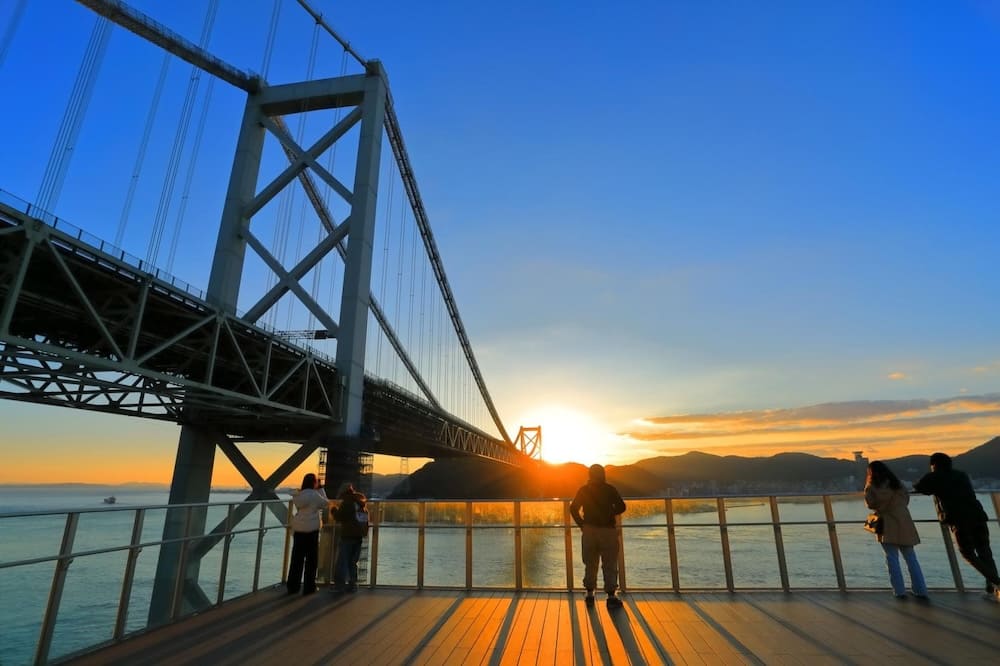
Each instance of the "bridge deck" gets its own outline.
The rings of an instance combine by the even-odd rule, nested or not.
[[[1000,656],[1000,606],[971,593],[937,592],[928,604],[911,598],[897,602],[888,592],[705,593],[637,593],[625,595],[625,608],[610,613],[601,602],[588,609],[580,596],[564,593],[460,592],[381,589],[338,597],[323,589],[311,597],[287,597],[281,589],[271,589],[73,661],[77,664],[189,663],[236,664],[254,663],[473,664],[863,664],[994,663]]]

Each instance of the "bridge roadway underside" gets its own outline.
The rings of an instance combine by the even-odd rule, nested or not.
[[[303,442],[340,421],[342,400],[340,375],[331,358],[289,342],[260,327],[218,310],[187,286],[112,247],[85,243],[84,234],[60,221],[43,222],[21,211],[0,203],[0,398],[150,418],[205,427],[241,441]],[[393,386],[366,377],[364,414],[368,433],[361,445],[378,453],[416,457],[475,455],[515,464],[523,458],[513,446],[490,436]]]

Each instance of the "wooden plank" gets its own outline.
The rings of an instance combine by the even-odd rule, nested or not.
[[[541,592],[413,590],[381,588],[338,597],[323,591],[309,597],[287,597],[280,588],[270,589],[68,662],[72,664],[125,666],[137,663],[209,663],[222,665],[251,663],[480,664],[623,664],[627,663],[722,664],[867,664],[993,663],[1000,652],[1000,607],[971,594],[937,593],[931,603],[901,602],[884,593],[799,592],[705,593],[629,593],[625,608],[609,613],[602,601],[589,610],[579,594]]]

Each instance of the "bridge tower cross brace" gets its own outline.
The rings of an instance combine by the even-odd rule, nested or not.
[[[378,184],[388,87],[380,61],[368,61],[364,74],[275,86],[263,86],[248,95],[223,210],[206,299],[227,313],[235,314],[248,244],[278,276],[277,284],[243,316],[253,324],[288,291],[296,295],[337,340],[336,363],[342,386],[341,418],[303,443],[282,467],[314,450],[319,442],[337,442],[341,447],[357,443],[361,435],[363,406],[364,370]],[[291,270],[284,269],[252,233],[251,217],[297,178],[311,195],[316,195],[310,174],[316,175],[351,204],[349,217],[337,226],[319,196],[309,197],[328,235]],[[151,624],[160,624],[181,613],[212,604],[198,584],[200,557],[183,557],[180,539],[193,534],[205,534],[206,511],[170,509],[167,516],[149,615]],[[198,423],[196,416],[181,428],[170,491],[170,505],[208,502],[216,445],[242,470],[249,464],[223,435],[206,424]],[[334,320],[297,281],[335,248],[345,259],[339,322]],[[311,112],[344,107],[355,107],[309,149],[300,148],[288,133],[280,117],[307,109]],[[353,191],[348,189],[317,162],[318,157],[360,121]],[[265,137],[268,130],[278,138],[291,165],[259,192],[257,186]],[[250,499],[277,499],[274,489],[281,480],[272,474],[267,480],[247,469],[253,490]],[[338,480],[327,478],[328,485]]]

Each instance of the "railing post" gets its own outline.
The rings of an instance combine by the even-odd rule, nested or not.
[[[514,500],[514,541],[515,591],[521,591],[523,586],[522,565],[522,550],[521,527],[521,502],[518,500]]]
[[[472,589],[472,555],[473,543],[472,528],[473,506],[471,501],[467,501],[465,509],[465,586],[467,591]]]
[[[678,560],[674,516],[671,498],[665,498],[665,508],[667,524],[668,542],[672,584],[673,592],[680,592],[680,586]]]
[[[785,552],[783,544],[783,538],[779,510],[776,496],[770,496],[769,500],[772,524],[774,532],[775,543],[778,561],[779,573],[783,591],[790,592],[790,587]]]
[[[426,502],[422,501],[419,504],[418,520],[417,567],[417,589],[423,589],[424,583],[424,577],[425,535],[426,507]]]
[[[182,537],[178,545],[178,559],[175,576],[171,606],[170,619],[175,620],[180,616],[183,605],[184,590],[186,579],[186,566],[188,550],[188,542],[193,520],[193,507],[188,505],[185,509],[185,523]]]
[[[846,582],[836,528],[831,499],[829,495],[823,495],[823,502],[835,570],[838,586],[841,591],[846,591]]]
[[[960,592],[964,592],[965,590],[958,560],[956,555],[952,538],[950,532],[949,526],[940,522],[940,527],[954,582],[956,589]]]
[[[1000,493],[996,492],[991,492],[991,497],[992,503],[994,507],[995,515],[998,523],[1000,523]]]
[[[263,538],[267,531],[265,528],[267,507],[265,503],[260,504],[261,513],[259,521],[259,525],[257,539],[256,555],[252,590],[256,592],[259,588],[259,579],[263,545]]]
[[[615,517],[615,525],[617,536],[618,581],[619,589],[624,593],[627,589],[627,584],[626,567],[624,549],[624,536],[622,526],[622,518],[620,514]]]
[[[79,513],[72,512],[67,514],[63,537],[60,549],[60,554],[54,571],[53,580],[40,631],[35,656],[35,664],[47,664],[49,652],[63,592],[68,568],[72,562],[73,545],[79,521]],[[10,603],[9,599],[4,603]]]
[[[142,550],[140,546],[144,521],[145,509],[140,508],[135,511],[132,536],[126,563],[115,626],[113,633],[113,641],[119,641],[123,637],[127,621],[127,617],[137,560]]]
[[[292,522],[293,512],[293,500],[289,500],[286,520],[285,539],[283,554],[283,561],[281,579],[281,583],[287,583],[287,577],[290,559],[290,552],[293,530]],[[228,527],[228,531],[232,530],[231,523]],[[332,581],[332,578],[327,579]]]
[[[225,597],[225,587],[228,570],[228,563],[231,543],[234,536],[232,532],[233,527],[234,505],[230,503],[227,507],[227,516],[225,526],[226,533],[223,539],[223,549],[220,566],[220,573],[217,594],[217,605],[221,605]],[[287,540],[286,543],[285,556],[283,561],[281,577],[282,584],[286,582],[288,565],[288,561]]]
[[[735,589],[731,558],[731,554],[726,517],[725,497],[716,497],[720,533],[720,537],[727,590],[732,593]]]
[[[572,522],[570,510],[570,500],[563,500],[564,528],[564,541],[566,572],[566,578],[567,590],[572,592],[574,588],[573,561],[572,548]]]
[[[379,538],[382,509],[382,502],[375,502],[374,515],[370,517],[372,523],[370,527],[371,532],[370,541],[369,584],[371,588],[375,588],[377,581],[378,553],[379,553]]]

